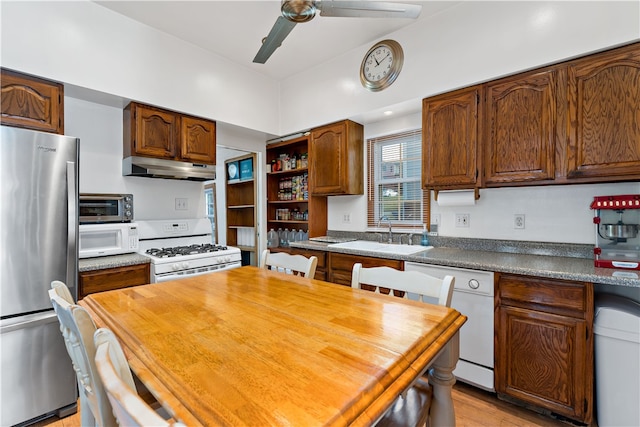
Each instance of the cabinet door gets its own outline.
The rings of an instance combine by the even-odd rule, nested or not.
[[[555,153],[558,137],[558,124],[556,103],[557,95],[558,70],[547,70],[532,74],[499,80],[486,85],[485,90],[486,102],[484,112],[484,124],[485,137],[483,142],[485,150],[484,181],[486,185],[549,180],[553,180],[555,175]]]
[[[2,69],[1,77],[1,124],[61,134],[64,134],[63,93],[63,85]]]
[[[595,178],[599,181],[640,178],[640,76],[640,42],[634,45],[575,61],[568,65],[568,99],[569,100],[567,166],[569,178]]]
[[[188,116],[181,116],[181,122],[180,155],[181,159],[198,163],[215,165],[216,160],[216,127],[215,122]]]
[[[309,172],[310,176],[310,190],[313,195],[348,195],[363,194],[364,189],[363,178],[363,131],[361,125],[349,121],[345,121],[315,129],[311,132],[310,153],[309,160],[311,164]]]
[[[479,104],[481,92],[480,85],[423,100],[423,187],[441,189],[477,186],[479,150],[478,138],[479,132]]]
[[[497,337],[496,372],[496,391],[571,418],[587,422],[591,419],[589,389],[583,387],[585,374],[592,375],[592,371],[586,368],[584,355],[589,353],[586,337],[587,333],[586,322],[580,319],[544,313],[527,309],[505,306],[500,306],[496,318],[500,325]]]
[[[134,116],[136,129],[135,133],[134,150],[135,155],[164,158],[172,159],[176,157],[179,129],[179,116],[171,112],[141,105],[135,105]]]
[[[140,264],[85,272],[80,272],[79,277],[79,291],[78,300],[89,294],[99,292],[146,284],[150,282],[150,264]]]
[[[287,247],[277,247],[268,249],[272,252],[285,252],[294,255],[298,254],[308,258],[312,256],[316,256],[317,260],[316,272],[314,277],[316,280],[320,280],[327,281],[326,262],[327,253],[323,251],[303,249],[299,248]]]
[[[328,281],[347,286],[351,286],[352,272],[354,263],[361,263],[365,268],[374,267],[385,266],[399,270],[403,270],[403,261],[380,258],[354,255],[335,253],[328,253],[329,264]],[[375,288],[364,284],[361,288],[374,291]],[[385,288],[380,291],[386,293]]]

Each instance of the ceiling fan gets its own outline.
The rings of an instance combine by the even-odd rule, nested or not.
[[[324,0],[320,1],[306,0],[282,0],[281,5],[282,16],[278,17],[267,37],[263,39],[262,45],[252,62],[264,64],[296,25],[295,24],[309,21],[315,17],[317,10],[321,16],[338,17],[362,17],[385,18],[416,18],[421,14],[421,5],[380,1],[368,1],[360,0],[352,1]]]

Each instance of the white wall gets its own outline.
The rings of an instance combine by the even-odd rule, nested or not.
[[[439,233],[444,236],[548,242],[560,242],[589,244],[594,243],[595,238],[592,220],[594,213],[588,208],[594,196],[616,194],[640,194],[640,182],[635,182],[623,183],[567,185],[508,188],[482,189],[480,198],[474,206],[442,207],[431,197],[432,222],[435,215],[440,215]],[[337,196],[329,198],[328,206],[329,230],[367,231],[366,211],[367,207],[367,196]],[[408,130],[421,128],[421,114],[417,113],[370,124],[365,127],[365,140],[371,138]],[[455,227],[455,213],[468,213],[470,217],[470,225],[467,229]],[[514,229],[514,214],[525,214],[525,229]],[[351,215],[351,223],[346,224],[342,222],[345,213]],[[365,154],[365,182],[366,180],[366,152]]]
[[[462,2],[426,20],[417,22],[389,35],[401,43],[405,52],[405,63],[401,74],[391,88],[377,93],[368,92],[360,85],[358,71],[362,57],[371,45],[364,45],[332,60],[278,83],[249,69],[134,21],[89,1],[1,2],[1,42],[0,57],[2,66],[94,90],[277,135],[290,133],[346,118],[357,118],[368,112],[394,105],[413,102],[417,112],[421,98],[478,82],[623,43],[640,38],[640,3],[636,1],[501,1],[495,2],[473,1]]]
[[[132,193],[134,197],[135,220],[196,218],[205,216],[203,182],[198,182],[140,177],[132,177],[122,176],[123,137],[122,120],[122,109],[69,97],[65,97],[65,134],[80,138],[80,192],[107,193]],[[265,134],[223,124],[217,128],[218,142],[231,146],[237,146],[249,151],[264,151]],[[175,210],[175,197],[188,198],[188,210]],[[217,171],[217,182],[224,183],[224,169]],[[224,192],[216,201],[224,204]],[[225,160],[218,157],[217,163],[222,166]],[[217,188],[225,186],[222,184],[216,184]]]
[[[364,89],[359,82],[359,69],[362,58],[371,45],[364,45],[319,66],[281,81],[281,133],[289,133],[346,118],[358,119],[363,113],[413,101],[416,112],[420,107],[420,99],[439,93],[599,50],[640,38],[640,1],[493,1],[466,1],[447,9],[433,17],[406,27],[387,36],[398,41],[403,47],[405,58],[403,69],[395,83],[384,91],[372,93]]]
[[[638,39],[640,39],[640,3],[636,1],[538,2],[462,2],[419,25],[413,24],[389,36],[403,44],[406,63],[396,83],[385,91],[370,94],[359,85],[358,69],[367,45],[278,83],[247,69],[89,2],[1,2],[0,62],[2,66],[64,82],[78,94],[65,100],[66,133],[81,137],[81,191],[129,191],[136,196],[136,217],[141,219],[198,215],[205,210],[200,183],[121,176],[122,134],[121,103],[131,99],[217,120],[219,144],[242,147],[247,143],[264,149],[264,133],[285,134],[346,118],[366,118],[368,113],[392,106],[409,104],[419,112],[420,98]],[[623,184],[545,187],[483,190],[479,203],[464,210],[472,216],[468,230],[451,226],[455,208],[433,208],[442,215],[442,235],[591,243],[590,212],[584,210],[593,194],[640,192],[638,182]],[[366,199],[362,196],[348,196],[329,199],[329,229],[365,231]],[[374,136],[420,125],[419,114],[365,125],[365,136]],[[117,96],[121,104],[87,102],[77,98],[92,100],[83,89]],[[186,195],[191,201],[189,211],[174,211],[174,198]],[[512,230],[512,213],[526,214],[526,229]],[[342,212],[352,212],[352,224],[341,224]]]
[[[249,69],[125,17],[95,3],[82,1],[1,2],[1,43],[0,56],[2,66],[84,88],[179,111],[251,129],[257,129],[274,134],[278,134],[278,86],[275,81]]]

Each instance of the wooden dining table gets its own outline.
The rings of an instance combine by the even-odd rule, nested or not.
[[[151,284],[87,295],[80,303],[92,314],[98,326],[111,328],[122,344],[133,372],[173,417],[187,425],[238,426],[356,426],[373,425],[405,390],[429,369],[429,382],[433,388],[432,425],[455,425],[451,389],[455,381],[452,372],[458,359],[458,331],[467,318],[453,309],[249,266],[157,284]]]

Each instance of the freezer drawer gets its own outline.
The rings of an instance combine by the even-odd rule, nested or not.
[[[54,312],[51,311],[9,319],[2,320],[0,324],[1,378],[0,426],[11,426],[55,411],[77,403],[76,377],[61,334],[58,320]]]

